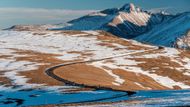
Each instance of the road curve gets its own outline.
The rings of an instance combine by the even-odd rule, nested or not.
[[[65,63],[54,66],[49,68],[45,70],[45,73],[49,76],[59,81],[63,82],[67,85],[78,86],[89,88],[93,88],[97,90],[99,89],[100,91],[100,89],[105,90],[109,90],[126,92],[129,94],[127,95],[132,95],[136,93],[137,92],[131,91],[126,91],[114,89],[108,87],[98,86],[93,86],[82,84],[77,83],[67,80],[63,78],[58,77],[60,76],[55,75],[53,71],[58,68],[64,66],[73,65],[77,64],[88,63],[100,61],[114,58],[121,57],[133,54],[139,54],[137,53],[147,52],[155,50],[158,50],[156,49],[152,49],[150,50],[143,51],[133,52],[127,53],[120,55],[112,56],[104,58],[91,60],[85,61],[80,61]]]

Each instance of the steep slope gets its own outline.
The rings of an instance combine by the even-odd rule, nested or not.
[[[150,30],[154,26],[161,23],[168,21],[172,16],[168,15],[164,15],[159,13],[155,14],[153,14],[142,11],[138,8],[137,7],[136,11],[127,12],[120,10],[120,11],[116,17],[107,25],[108,29],[108,32],[110,32],[116,35],[118,35],[122,37],[129,38],[133,38]]]
[[[154,28],[147,33],[146,33],[135,38],[135,40],[142,42],[150,43],[156,45],[160,45],[172,47],[175,47],[175,45],[178,39],[183,38],[183,37],[185,34],[190,28],[190,13],[186,12],[188,13],[184,13],[176,15],[175,17],[165,23],[155,26]],[[179,45],[179,42],[178,43]]]
[[[175,47],[185,49],[190,49],[190,31],[187,32],[187,33],[180,38],[178,38],[176,42]]]
[[[114,8],[113,9],[109,9],[96,13],[96,12],[82,17],[78,19],[73,20],[67,23],[71,24],[70,25],[66,27],[60,29],[65,30],[94,30],[101,29],[102,26],[110,22],[116,15],[118,11],[118,9]]]
[[[63,30],[104,30],[121,37],[129,38],[133,38],[141,34],[146,32],[156,25],[164,22],[169,20],[169,19],[173,17],[170,15],[165,15],[160,13],[154,14],[149,13],[145,11],[143,11],[139,8],[135,7],[134,4],[130,3],[131,4],[127,4],[120,8],[116,8],[108,9],[98,12],[94,13],[88,15],[72,21],[68,22],[70,25],[60,29]]]

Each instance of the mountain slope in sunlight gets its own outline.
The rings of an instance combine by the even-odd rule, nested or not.
[[[183,37],[187,32],[190,28],[190,13],[184,13],[177,15],[173,18],[165,23],[155,26],[154,28],[147,33],[146,33],[135,38],[137,40],[143,42],[150,43],[156,45],[160,45],[172,47],[175,47],[175,45],[178,40],[178,39],[183,38]],[[178,47],[180,47],[179,45]]]
[[[71,25],[61,28],[57,28],[60,30],[104,30],[121,37],[129,38],[133,38],[141,34],[146,32],[152,28],[154,26],[161,23],[165,22],[171,18],[172,18],[172,15],[167,15],[160,13],[153,14],[142,10],[134,5],[135,4],[129,3],[131,4],[127,4],[120,8],[116,8],[108,9],[98,12],[93,13],[82,17],[78,19],[77,19],[67,22]]]

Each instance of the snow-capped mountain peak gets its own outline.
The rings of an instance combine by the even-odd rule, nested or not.
[[[107,9],[96,13],[101,13],[109,15],[113,15],[118,13],[119,11],[119,9],[117,8],[110,8],[112,9]]]
[[[119,8],[112,8],[93,13],[74,20],[67,22],[72,26],[67,26],[57,30],[104,30],[121,37],[129,38],[133,38],[141,34],[146,32],[154,26],[154,25],[159,24],[169,19],[168,16],[157,14],[150,14],[149,12],[143,11],[132,3],[128,3]]]
[[[121,10],[119,11],[132,12],[136,12],[137,10],[137,9],[133,3],[130,3],[126,4],[118,10]]]

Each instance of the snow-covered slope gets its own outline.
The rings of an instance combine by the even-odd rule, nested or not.
[[[116,9],[108,9],[97,13],[93,13],[82,17],[78,19],[73,20],[67,23],[69,23],[69,26],[62,28],[60,29],[65,30],[95,30],[99,29],[104,25],[108,23],[114,18],[116,13],[117,13],[118,10]]]
[[[168,20],[173,16],[169,15],[165,15],[161,13],[154,14],[148,13],[150,12],[143,11],[139,8],[134,5],[135,4],[129,3],[131,4],[127,4],[120,8],[116,8],[108,9],[98,12],[96,12],[80,18],[78,19],[73,20],[69,22],[67,22],[71,25],[60,29],[65,30],[104,30],[119,36],[127,38],[132,38],[147,31],[153,27],[155,25],[159,24]]]
[[[154,26],[161,23],[168,21],[172,16],[168,15],[164,15],[159,13],[155,14],[151,14],[143,11],[141,11],[138,7],[136,11],[127,12],[123,11],[120,10],[120,11],[116,17],[107,25],[108,29],[108,31],[116,35],[118,35],[122,37],[129,38],[133,38],[150,30]]]
[[[150,43],[156,45],[160,45],[174,47],[176,43],[177,40],[181,38],[182,38],[186,39],[183,37],[185,34],[190,28],[190,13],[186,12],[188,13],[184,13],[176,15],[175,17],[168,21],[164,23],[160,24],[156,26],[151,30],[149,32],[139,36],[135,38],[137,40],[143,42]],[[179,42],[178,43],[179,45]]]
[[[176,42],[175,47],[185,49],[190,49],[190,31],[187,32],[187,33],[180,38],[178,38]]]
[[[190,88],[190,67],[189,69],[190,61],[190,56],[189,51],[178,50],[171,48],[159,48],[155,46],[150,46],[131,40],[122,39],[102,31],[49,31],[0,31],[0,80],[2,84],[9,84],[9,86],[16,86],[14,85],[33,88],[44,87],[51,88],[58,86],[65,89],[67,86],[63,87],[63,84],[47,76],[44,72],[46,69],[66,62],[98,60],[86,63],[60,67],[54,71],[56,75],[67,80],[88,85],[101,86],[122,90],[145,90],[178,89],[185,89]]]

